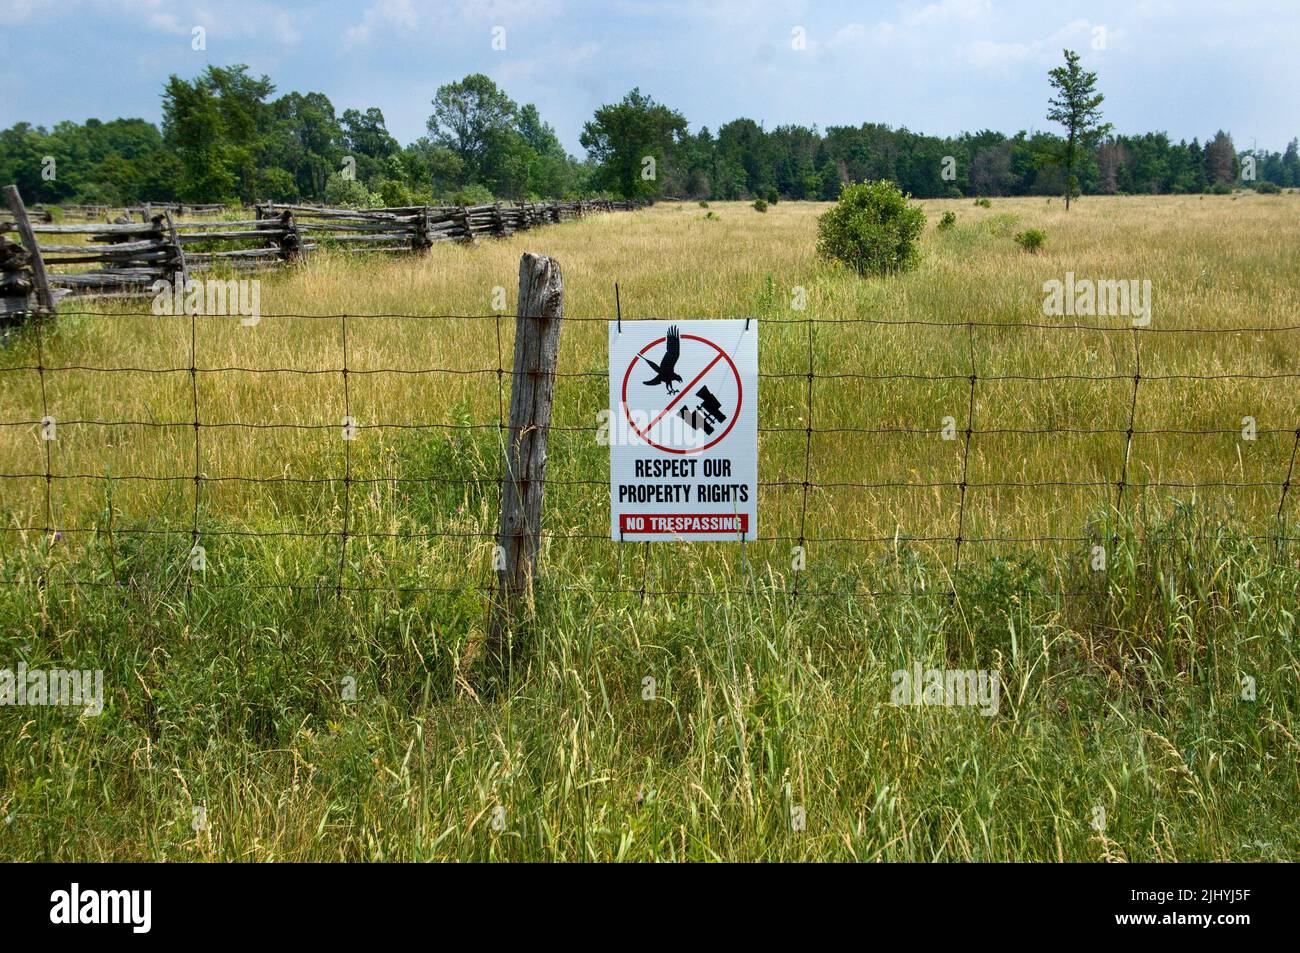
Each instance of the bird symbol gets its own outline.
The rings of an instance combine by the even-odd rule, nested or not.
[[[665,353],[660,362],[656,363],[641,355],[642,359],[656,371],[656,377],[643,383],[649,386],[665,383],[668,395],[672,395],[678,393],[673,383],[683,381],[683,377],[674,370],[680,355],[680,336],[677,326],[671,326],[667,333]]]

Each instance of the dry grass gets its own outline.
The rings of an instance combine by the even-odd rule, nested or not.
[[[762,216],[743,203],[713,203],[714,221],[693,204],[663,204],[636,214],[604,215],[474,247],[443,246],[420,260],[321,256],[302,269],[264,279],[262,310],[274,314],[489,314],[495,286],[514,296],[519,253],[527,249],[554,255],[565,270],[567,314],[577,319],[610,317],[618,281],[627,318],[755,315],[761,318],[1071,323],[1041,315],[1042,281],[1065,276],[1150,279],[1154,290],[1153,332],[1140,336],[1143,376],[1293,373],[1300,334],[1174,335],[1160,327],[1278,326],[1294,322],[1300,295],[1296,196],[1089,198],[1067,214],[1059,201],[1007,198],[984,210],[965,202],[926,202],[932,223],[947,208],[959,215],[955,230],[926,232],[924,263],[917,272],[892,280],[864,281],[814,260],[816,204],[781,203]],[[764,488],[762,537],[955,537],[964,440],[940,440],[943,417],[966,427],[971,342],[962,328],[821,324],[811,338],[816,374],[811,411],[814,434],[808,468],[813,484],[804,525],[801,486]],[[979,329],[974,332],[977,431],[969,451],[966,538],[1082,537],[1089,521],[1106,511],[1122,472],[1136,358],[1131,333]],[[47,364],[174,369],[172,373],[63,371],[46,374],[48,411],[63,423],[51,460],[54,474],[175,476],[114,486],[112,504],[119,527],[163,520],[187,529],[192,512],[193,439],[188,317],[64,317],[44,348]],[[254,329],[220,316],[196,321],[197,366],[232,369],[198,374],[201,470],[206,476],[325,479],[342,474],[342,322],[267,317]],[[1270,532],[1300,415],[1293,378],[1212,380],[1146,379],[1140,384],[1128,483],[1199,484],[1198,498],[1237,512],[1262,533]],[[503,401],[495,369],[510,363],[512,322],[353,317],[348,323],[351,412],[362,425],[496,423]],[[795,430],[763,434],[761,473],[765,482],[802,483],[809,338],[805,326],[772,322],[761,335],[763,373],[762,400],[762,426]],[[202,520],[328,532],[342,486],[269,492],[265,485],[228,480],[204,485]],[[56,479],[52,495],[56,527],[84,526],[102,518],[107,498],[104,481]],[[604,372],[604,325],[571,321],[563,331],[562,373]],[[34,424],[0,427],[0,472],[42,474],[44,449]],[[557,424],[593,428],[605,394],[598,378],[561,379]],[[0,421],[36,421],[42,416],[39,375],[29,371],[0,376]],[[393,475],[392,457],[411,432],[367,428],[356,447],[362,479]],[[552,474],[560,479],[601,478],[587,433],[561,432]],[[604,533],[603,491],[570,492],[571,510],[552,509],[552,522],[566,533]],[[43,526],[44,480],[6,480],[5,518],[10,525]],[[1050,236],[1044,253],[1028,256],[1010,240],[1014,229],[1040,227]],[[1130,503],[1164,505],[1177,488],[1128,491]],[[148,421],[174,427],[102,427],[77,420]],[[1239,439],[1244,416],[1256,418],[1259,440]],[[1143,434],[1143,430],[1213,430],[1220,435]],[[31,348],[7,350],[5,364],[31,360]],[[807,311],[790,308],[795,287],[806,289]],[[903,379],[861,380],[844,374],[917,375]],[[951,557],[951,542],[929,547],[940,562]],[[1014,432],[1099,428],[1107,434]],[[1261,484],[1226,495],[1215,483]],[[851,551],[864,558],[879,548],[854,543]],[[787,545],[765,554],[783,566]],[[835,427],[912,432],[853,433]],[[991,377],[1078,377],[1043,381]],[[438,369],[460,373],[381,373]],[[922,484],[868,488],[845,484]]]
[[[38,476],[1,479],[0,590],[0,666],[103,668],[107,708],[98,719],[50,708],[0,711],[0,856],[9,859],[578,859],[1155,860],[1296,859],[1299,776],[1294,561],[1225,536],[1271,533],[1300,411],[1293,379],[1142,380],[1135,429],[1225,429],[1225,435],[1136,435],[1128,479],[1196,484],[1197,489],[1130,490],[1107,574],[1085,572],[1086,544],[1028,539],[1095,535],[1121,471],[1132,391],[1133,333],[975,329],[976,429],[1117,428],[1118,434],[980,433],[970,447],[965,536],[1025,538],[1014,544],[970,543],[958,578],[948,578],[956,529],[956,487],[869,488],[826,484],[959,482],[963,444],[939,439],[943,416],[965,425],[971,343],[964,328],[818,323],[811,344],[817,380],[807,405],[808,329],[792,318],[1041,322],[1042,281],[1056,276],[1151,279],[1155,328],[1294,324],[1300,278],[1298,197],[1087,198],[1069,212],[1040,198],[930,203],[922,267],[892,280],[863,280],[813,260],[817,205],[780,203],[761,215],[742,203],[660,205],[405,260],[317,258],[301,270],[265,278],[260,325],[214,316],[195,320],[198,367],[228,369],[198,375],[201,534],[210,564],[186,597],[195,454],[188,317],[62,315],[40,333],[46,366],[179,368],[169,374],[47,370],[45,399],[60,428],[51,454],[53,526],[101,530],[44,541],[44,499],[41,379],[28,333],[0,352],[0,473]],[[761,458],[762,491],[759,533],[743,568],[735,545],[615,547],[607,533],[607,451],[593,437],[606,394],[604,323],[572,320],[563,328],[562,373],[556,411],[550,461],[543,580],[520,666],[489,696],[464,662],[481,636],[500,454],[498,369],[511,353],[511,318],[407,321],[362,313],[488,314],[496,285],[513,294],[524,249],[561,261],[570,318],[612,317],[617,280],[625,317],[758,316],[763,379],[760,416]],[[1142,375],[1295,373],[1300,334],[1179,335],[1142,332]],[[998,714],[890,706],[891,671],[912,665],[998,670],[1005,688]],[[347,313],[350,409],[365,429],[351,446],[350,544],[342,554],[342,322],[268,316]],[[815,433],[806,524],[801,519],[808,415],[815,428],[909,428],[917,433]],[[804,598],[789,598],[789,548],[802,531],[811,540]],[[689,585],[706,595],[641,599],[604,590],[645,585],[651,591]],[[1028,226],[1047,231],[1046,249],[1029,256],[1011,238]],[[940,598],[876,598],[879,588],[933,590]],[[410,422],[482,425],[473,430],[375,428]],[[956,375],[949,381],[836,377],[862,374]],[[482,370],[483,374],[364,373],[382,368]],[[407,587],[389,592],[333,592],[341,566],[344,585]],[[147,421],[176,427],[78,425],[77,420]],[[991,381],[993,375],[1069,375],[1082,379]],[[1243,415],[1258,419],[1258,441],[1237,437]],[[901,536],[894,543],[824,542],[818,539]],[[933,230],[943,209],[957,212],[955,229]],[[1242,700],[1242,675],[1258,680],[1258,697]],[[807,311],[790,309],[794,287],[807,290]],[[357,701],[341,699],[343,678],[356,679]],[[1097,806],[1108,814],[1104,833],[1089,828]],[[807,830],[792,830],[793,808],[806,811]],[[319,481],[253,483],[238,475]],[[1092,597],[1061,596],[1082,580]]]

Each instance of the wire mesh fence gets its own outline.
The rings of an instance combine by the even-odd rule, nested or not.
[[[621,316],[566,315],[556,388],[537,591],[652,597],[752,592],[756,585],[795,599],[839,595],[914,598],[951,596],[964,569],[988,560],[1053,560],[1096,571],[1132,531],[1155,537],[1186,504],[1210,507],[1225,517],[1219,536],[1287,553],[1300,420],[1293,368],[1300,325],[1227,327],[810,316],[760,315],[760,531],[744,543],[640,544],[609,539],[605,325]],[[53,322],[36,322],[0,354],[0,482],[4,495],[0,578],[7,586],[298,590],[321,596],[354,592],[430,593],[479,600],[491,587],[512,380],[537,369],[510,366],[514,318],[503,313],[262,314],[255,329],[228,317],[66,310]]]

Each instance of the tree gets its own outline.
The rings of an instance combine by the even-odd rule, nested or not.
[[[579,141],[598,165],[596,176],[598,186],[626,198],[652,197],[658,193],[660,171],[666,172],[677,146],[688,136],[685,117],[634,88],[620,103],[604,105],[597,109],[593,119],[585,124]]]
[[[165,87],[163,97],[163,133],[166,144],[178,155],[181,167],[180,185],[182,197],[194,201],[224,201],[237,197],[249,202],[255,199],[259,161],[273,118],[266,101],[275,88],[267,76],[250,77],[247,66],[237,64],[229,67],[210,67],[191,83],[172,74]]]
[[[1079,191],[1077,171],[1081,150],[1093,148],[1100,139],[1110,131],[1110,124],[1101,122],[1100,105],[1105,97],[1095,90],[1096,73],[1084,70],[1080,65],[1079,55],[1071,50],[1064,50],[1066,65],[1049,71],[1049,81],[1056,94],[1049,101],[1048,120],[1064,125],[1067,135],[1059,159],[1065,173],[1065,204],[1068,211],[1072,195],[1077,195]]]
[[[1211,186],[1230,187],[1237,179],[1237,161],[1235,149],[1231,137],[1220,129],[1213,139],[1206,144],[1204,152],[1206,173]]]
[[[471,74],[460,81],[439,87],[432,102],[433,112],[426,124],[434,142],[451,150],[460,159],[467,174],[473,180],[485,184],[492,171],[489,167],[497,157],[497,152],[507,144],[511,133],[517,134],[514,127],[518,106],[484,74]]]

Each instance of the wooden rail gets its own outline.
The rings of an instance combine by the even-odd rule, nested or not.
[[[301,260],[318,249],[330,248],[348,254],[423,252],[439,241],[472,242],[481,237],[504,237],[523,230],[599,212],[632,210],[640,203],[605,200],[465,206],[423,206],[392,208],[345,209],[266,202],[253,207],[250,218],[234,221],[178,219],[174,204],[144,205],[153,214],[138,224],[123,216],[113,223],[35,224],[28,222],[16,187],[5,189],[14,221],[0,221],[0,308],[9,314],[32,310],[31,296],[42,296],[36,304],[49,310],[60,296],[73,295],[112,298],[151,296],[157,280],[174,282],[207,270],[240,271],[260,270]],[[24,241],[21,247],[7,241],[6,232],[19,232]]]

